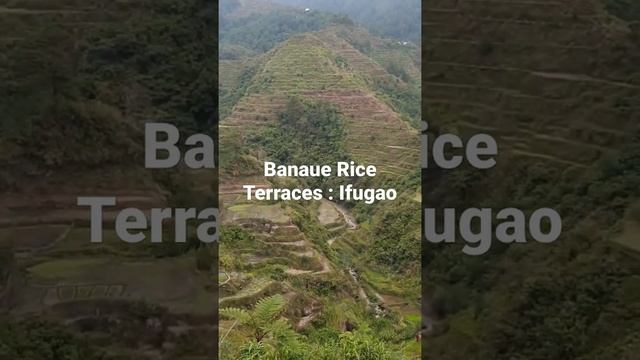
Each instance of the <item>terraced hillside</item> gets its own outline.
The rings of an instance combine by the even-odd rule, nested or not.
[[[324,101],[336,105],[345,116],[347,137],[346,143],[355,160],[377,165],[381,171],[394,174],[398,168],[411,169],[418,160],[418,145],[417,133],[390,101],[385,101],[384,93],[377,88],[378,82],[387,82],[407,86],[404,81],[389,73],[378,63],[352,46],[349,42],[341,37],[341,33],[349,35],[349,28],[331,28],[320,32],[295,36],[263,56],[263,65],[247,87],[245,95],[235,105],[230,115],[221,121],[221,138],[223,142],[229,133],[259,133],[263,127],[273,123],[286,104],[288,97],[295,96]],[[368,144],[375,147],[363,152],[363,146]]]
[[[430,331],[422,346],[429,359],[616,359],[632,356],[638,349],[637,306],[638,273],[637,258],[628,229],[632,228],[633,209],[638,197],[638,126],[640,118],[639,45],[635,26],[607,13],[604,4],[616,1],[508,1],[434,0],[424,2],[423,39],[424,108],[432,133],[491,134],[499,143],[498,167],[482,172],[464,168],[449,172],[425,171],[423,204],[434,208],[457,207],[520,208],[528,212],[541,207],[555,208],[563,217],[563,235],[553,244],[493,245],[491,251],[480,259],[461,255],[459,246],[441,247],[427,244],[423,253],[426,309],[442,322],[427,324]],[[600,283],[600,275],[608,279]]]
[[[372,181],[358,180],[362,186],[396,187],[403,197],[408,191],[415,200],[418,158],[417,113],[408,110],[419,99],[419,57],[415,47],[398,45],[394,40],[376,38],[361,28],[343,24],[333,24],[316,31],[292,32],[286,39],[261,55],[241,55],[224,63],[225,80],[220,82],[221,92],[233,94],[220,124],[221,168],[220,198],[223,221],[220,252],[221,359],[232,359],[245,354],[292,353],[303,358],[347,358],[347,354],[333,347],[353,336],[376,347],[388,358],[419,358],[418,344],[414,339],[417,328],[419,294],[417,290],[418,224],[412,223],[404,228],[408,244],[413,242],[415,253],[406,252],[404,259],[413,265],[403,269],[409,280],[401,283],[400,271],[376,264],[362,248],[375,246],[378,234],[372,233],[395,212],[386,205],[364,206],[343,206],[327,200],[304,202],[247,200],[243,185],[255,185],[259,188],[296,188],[313,186],[302,179],[262,177],[264,161],[277,156],[274,146],[296,145],[287,149],[303,162],[326,161],[334,156],[376,166],[379,174]],[[263,337],[254,333],[254,323],[243,321],[244,314],[265,312],[265,306],[276,304],[285,304],[274,313],[273,322],[287,324]],[[288,129],[284,123],[288,115],[294,124],[303,118],[317,117],[327,123],[309,120],[299,129]],[[391,63],[406,65],[407,73],[393,73]],[[264,19],[282,18],[287,12],[266,14]],[[290,337],[276,333],[286,329],[298,332]],[[230,49],[236,45],[223,38],[223,44]],[[304,19],[304,12],[295,10],[296,19]],[[283,36],[274,24],[274,39]],[[240,30],[230,29],[236,39]],[[312,141],[312,136],[327,142]],[[384,334],[376,338],[375,331]]]
[[[430,87],[425,99],[430,113],[455,117],[455,127],[464,133],[487,132],[499,138],[503,156],[513,155],[519,158],[582,169],[621,145],[637,127],[639,120],[635,100],[640,94],[637,67],[633,66],[632,44],[627,31],[611,19],[591,1],[550,2],[503,2],[494,6],[491,1],[429,1],[425,18],[426,48],[424,77]]]
[[[197,247],[192,235],[186,244],[173,243],[172,222],[165,222],[164,244],[151,244],[148,239],[133,245],[120,240],[113,227],[118,210],[131,207],[139,208],[148,216],[151,208],[180,207],[216,207],[216,172],[176,170],[160,174],[144,170],[143,130],[146,120],[174,122],[183,133],[211,130],[216,76],[207,58],[216,54],[209,48],[214,33],[204,29],[215,20],[206,13],[213,9],[197,1],[128,1],[20,0],[0,2],[0,112],[0,249],[2,331],[0,335],[2,357],[17,359],[35,358],[78,359],[116,358],[127,359],[196,359],[215,354],[216,346],[209,339],[216,336],[216,275],[197,261],[207,249]],[[103,244],[91,243],[90,208],[76,205],[79,196],[116,196],[117,206],[105,209],[103,220]]]
[[[293,222],[291,216],[278,205],[261,205],[244,202],[228,207],[224,221],[227,226],[237,225],[250,230],[256,242],[254,252],[246,251],[240,259],[234,260],[251,267],[259,267],[263,265],[280,265],[284,274],[294,276],[308,275],[313,276],[318,276],[334,271],[326,258],[314,249],[313,245]],[[222,296],[220,300],[221,306],[241,305],[254,302],[267,293],[271,294],[279,291],[292,296],[296,294],[294,290],[271,279],[255,278],[243,284],[241,280],[247,276],[237,272],[229,274],[231,281],[225,289],[236,286],[236,291],[228,296]]]
[[[9,292],[3,295],[3,302],[14,320],[36,317],[41,321],[64,324],[70,329],[85,333],[92,345],[100,344],[99,338],[112,331],[121,332],[104,352],[124,356],[165,356],[168,352],[153,347],[153,339],[159,336],[169,343],[181,343],[185,336],[195,339],[211,338],[217,332],[211,320],[216,310],[215,275],[206,271],[197,271],[194,253],[188,250],[191,245],[163,244],[128,244],[120,240],[114,229],[115,218],[120,210],[131,207],[140,208],[148,217],[152,208],[168,207],[170,193],[162,190],[155,184],[130,183],[111,179],[105,182],[94,181],[61,185],[51,184],[0,195],[2,221],[0,225],[0,247],[10,250],[14,259],[12,272],[5,285]],[[103,242],[99,244],[91,243],[89,208],[76,206],[77,196],[83,194],[94,196],[116,196],[117,204],[103,212]],[[141,341],[139,346],[123,347],[131,335],[124,328],[135,329]],[[195,352],[213,351],[202,345]],[[210,183],[207,197],[213,197]],[[163,240],[170,240],[168,233]]]

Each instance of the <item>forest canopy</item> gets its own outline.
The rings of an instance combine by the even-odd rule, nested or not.
[[[370,31],[379,35],[395,38],[401,40],[419,43],[421,38],[421,2],[417,0],[403,0],[399,1],[395,0],[275,0],[279,3],[341,14],[345,14],[368,27]]]

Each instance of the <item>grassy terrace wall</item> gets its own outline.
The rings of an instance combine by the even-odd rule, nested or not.
[[[519,158],[535,159],[560,166],[579,167],[588,166],[622,144],[638,123],[637,100],[640,95],[640,71],[633,63],[633,47],[630,36],[590,1],[549,2],[545,1],[509,2],[434,0],[426,3],[424,73],[428,86],[424,91],[426,103],[434,122],[446,122],[449,118],[462,133],[487,132],[498,137],[503,154],[511,153]],[[438,113],[447,118],[438,119]]]

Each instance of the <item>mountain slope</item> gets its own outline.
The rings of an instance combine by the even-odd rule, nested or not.
[[[332,25],[317,31],[293,34],[264,54],[228,60],[220,91],[229,95],[220,128],[221,148],[221,204],[224,224],[221,245],[221,268],[229,275],[222,289],[222,307],[237,307],[249,311],[260,308],[260,301],[275,301],[280,294],[287,305],[282,315],[287,323],[301,335],[296,341],[280,343],[273,351],[286,352],[293,348],[303,358],[349,358],[334,346],[351,337],[366,337],[362,344],[370,344],[382,359],[419,358],[418,343],[414,341],[417,324],[419,296],[417,282],[419,243],[418,204],[415,200],[419,147],[415,110],[419,95],[419,81],[415,76],[419,62],[415,48],[372,36],[363,29],[348,25]],[[247,201],[242,185],[253,184],[260,188],[337,188],[337,179],[301,179],[263,178],[262,167],[265,160],[293,163],[332,165],[339,159],[377,165],[379,175],[372,179],[351,179],[355,187],[396,187],[402,199],[373,205],[336,203],[327,200],[303,202],[283,201]],[[235,326],[231,317],[221,323],[221,330],[230,334],[222,344],[222,357],[232,358],[240,352],[257,351],[254,347],[274,340],[252,340],[250,326]],[[363,249],[395,243],[406,252],[390,260]],[[406,74],[393,74],[386,69],[391,62],[409,64]],[[388,237],[387,224],[403,229],[403,240]],[[366,349],[351,345],[341,348],[366,353]],[[406,92],[406,98],[394,97],[399,89]],[[225,314],[238,314],[241,310],[227,309]],[[401,202],[407,206],[396,208],[394,202]]]
[[[0,262],[2,329],[0,336],[2,358],[23,359],[170,358],[174,359],[215,356],[217,346],[209,340],[217,335],[215,282],[207,271],[197,271],[194,245],[176,244],[170,232],[164,235],[162,244],[124,243],[113,228],[118,210],[135,206],[148,215],[151,208],[180,207],[216,207],[216,173],[211,171],[191,172],[178,169],[156,173],[144,169],[144,122],[151,121],[173,122],[183,133],[215,131],[217,122],[215,105],[217,72],[210,56],[215,56],[215,9],[209,1],[148,1],[4,0],[0,2],[0,168]],[[91,243],[90,209],[77,206],[77,196],[116,196],[118,205],[104,211],[103,244]],[[188,336],[189,347],[174,346]]]
[[[622,236],[623,225],[633,229],[633,209],[639,196],[638,130],[640,87],[637,64],[640,49],[631,25],[609,16],[598,1],[526,2],[504,2],[439,0],[428,2],[423,23],[425,35],[424,72],[426,84],[424,103],[433,133],[455,132],[467,136],[481,132],[495,136],[500,148],[496,169],[482,172],[464,168],[449,172],[425,171],[423,202],[434,208],[516,207],[529,212],[541,207],[555,208],[563,216],[563,234],[554,244],[494,244],[490,252],[480,257],[463,256],[458,246],[425,245],[423,276],[430,310],[442,319],[423,344],[428,359],[620,359],[637,350],[638,282],[637,254],[611,240],[622,238],[627,246],[632,243],[629,230]]]
[[[385,102],[384,92],[379,90],[382,82],[398,88],[415,86],[415,83],[408,83],[389,73],[377,62],[355,48],[341,36],[341,32],[348,32],[347,28],[338,27],[318,32],[295,36],[263,56],[259,69],[246,87],[245,94],[234,107],[229,116],[221,122],[221,137],[225,139],[228,129],[234,129],[239,132],[259,132],[262,127],[272,123],[283,108],[288,96],[294,95],[329,102],[339,107],[346,118],[347,145],[355,159],[363,162],[378,165],[383,172],[395,173],[394,168],[411,169],[418,161],[418,142],[417,133],[398,111],[393,109],[393,101]],[[360,151],[365,144],[374,146],[373,151]]]

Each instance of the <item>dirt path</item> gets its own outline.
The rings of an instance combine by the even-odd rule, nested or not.
[[[601,79],[592,77],[588,75],[582,74],[561,73],[543,72],[531,72],[532,75],[541,77],[549,79],[556,79],[560,80],[571,81],[592,82],[605,84],[613,86],[631,88],[635,89],[640,88],[639,86],[632,84],[614,81],[606,79]]]
[[[519,72],[548,79],[553,79],[566,81],[587,82],[599,83],[617,87],[621,87],[633,89],[640,89],[640,85],[607,79],[601,78],[596,78],[589,75],[583,74],[562,73],[538,71],[534,69],[521,68],[505,66],[504,67],[487,65],[477,65],[465,63],[442,61],[430,61],[429,64],[483,70]]]
[[[333,207],[341,214],[349,230],[353,230],[357,228],[357,222],[354,217],[347,209],[340,205],[334,202],[330,202]]]

